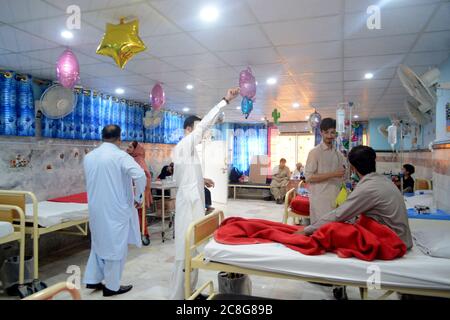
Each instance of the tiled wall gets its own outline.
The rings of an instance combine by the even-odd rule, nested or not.
[[[414,175],[415,178],[432,179],[433,175],[433,157],[431,151],[418,151],[416,152],[405,152],[403,155],[403,163],[409,163],[414,165],[416,171]],[[400,172],[401,168],[401,162],[400,155],[386,152],[377,152],[377,172],[381,173],[388,172],[396,173]]]
[[[432,151],[412,152],[404,153],[404,158],[403,163],[410,163],[414,165],[416,170],[414,177],[428,179],[432,180],[433,186],[433,192],[437,208],[438,208],[450,213],[450,149],[436,149]],[[400,169],[400,163],[399,154],[393,157],[392,153],[381,152],[377,152],[377,172],[382,173],[391,171],[396,174]]]
[[[434,165],[433,170],[433,191],[437,207],[447,212],[450,212],[450,149],[437,149],[433,151],[433,161]]]

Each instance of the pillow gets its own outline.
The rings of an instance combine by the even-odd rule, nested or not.
[[[310,207],[309,198],[304,196],[298,195],[297,195],[291,202],[290,206],[293,212],[300,215],[309,216]]]

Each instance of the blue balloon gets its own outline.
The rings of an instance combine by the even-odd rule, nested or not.
[[[243,115],[245,115],[245,119],[247,119],[248,118],[250,114],[253,109],[253,100],[250,99],[246,97],[244,97],[241,103],[241,110]]]

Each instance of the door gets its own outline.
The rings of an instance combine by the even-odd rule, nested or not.
[[[203,165],[202,165],[204,177],[213,180],[215,184],[215,188],[210,188],[212,200],[214,202],[226,205],[228,197],[228,178],[227,145],[226,141],[215,141],[207,140],[203,142],[202,158]]]

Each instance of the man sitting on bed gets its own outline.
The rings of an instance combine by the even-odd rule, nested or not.
[[[392,229],[403,241],[409,250],[413,245],[411,234],[408,222],[407,212],[403,196],[393,183],[382,175],[376,173],[376,154],[374,150],[367,146],[357,146],[350,151],[348,158],[351,165],[351,169],[354,170],[360,179],[360,181],[348,198],[342,205],[325,215],[313,224],[298,232],[300,234],[310,235],[323,225],[330,222],[346,222],[362,214],[363,214]]]

